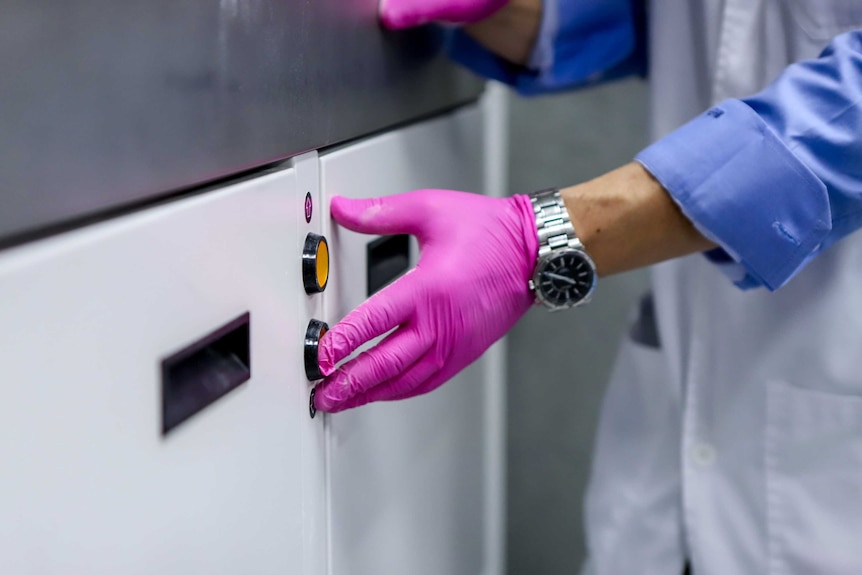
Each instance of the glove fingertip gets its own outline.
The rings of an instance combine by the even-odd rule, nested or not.
[[[380,201],[373,199],[351,199],[339,196],[336,196],[331,199],[330,208],[330,212],[333,219],[338,223],[355,231],[362,231],[371,224],[374,218],[381,210]]]
[[[331,413],[338,411],[340,406],[349,398],[347,390],[334,379],[328,379],[317,386],[314,398],[314,402],[315,406],[318,410]]]
[[[367,404],[369,400],[366,394],[361,393],[341,400],[335,400],[319,393],[315,397],[315,407],[320,410],[329,413],[337,413]]]
[[[344,217],[349,208],[351,200],[342,196],[333,196],[330,201],[330,213],[337,221]]]
[[[394,7],[386,0],[380,0],[378,11],[379,18],[384,27],[391,30],[400,30],[420,25],[424,23],[421,19],[404,11],[403,9],[399,11],[397,5]]]
[[[318,365],[322,374],[326,377],[334,373],[339,362],[349,356],[352,351],[350,343],[350,337],[344,333],[344,324],[337,324],[321,338],[318,347]]]
[[[324,377],[331,375],[335,370],[337,362],[334,357],[332,349],[328,342],[331,340],[325,337],[320,342],[318,348],[318,366]]]
[[[314,408],[319,411],[326,412],[331,412],[333,405],[331,401],[323,392],[325,388],[322,384],[315,388],[313,400]]]
[[[426,23],[418,18],[414,18],[406,17],[402,14],[387,12],[381,14],[380,18],[381,22],[386,29],[394,31],[397,31],[419,26]]]

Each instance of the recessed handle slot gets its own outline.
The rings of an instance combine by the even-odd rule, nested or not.
[[[251,378],[250,349],[250,314],[246,313],[162,361],[162,434],[165,434]]]
[[[409,269],[410,262],[409,253],[409,235],[402,235],[386,236],[370,242],[367,246],[367,295],[369,296],[375,293]]]

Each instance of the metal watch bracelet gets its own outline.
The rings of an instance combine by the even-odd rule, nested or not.
[[[545,255],[555,249],[566,247],[583,250],[583,245],[577,236],[571,222],[559,190],[555,188],[532,193],[530,196],[535,214],[539,245],[538,257]]]

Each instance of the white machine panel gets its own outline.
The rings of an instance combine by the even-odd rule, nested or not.
[[[392,194],[429,186],[483,192],[482,109],[472,107],[326,152],[309,152],[256,177],[115,219],[0,252],[0,456],[0,574],[206,575],[497,575],[499,566],[499,403],[494,397],[499,365],[485,357],[433,394],[393,404],[377,404],[342,414],[309,416],[309,384],[303,366],[303,338],[310,318],[334,323],[368,296],[368,244],[378,239],[338,229],[327,215],[332,194],[359,197]],[[328,237],[332,275],[325,292],[308,296],[303,289],[300,253],[309,231]],[[417,246],[409,239],[378,263],[383,271],[415,265]]]
[[[328,417],[330,545],[331,575],[479,575],[486,569],[486,486],[489,479],[485,463],[487,366],[482,360],[430,395],[395,403],[380,403]],[[327,198],[333,195],[360,197],[394,194],[428,186],[483,192],[482,117],[479,108],[469,108],[442,118],[375,137],[321,156],[322,189]],[[327,319],[331,325],[367,297],[368,244],[377,238],[352,233],[327,222],[325,226],[334,254],[331,285],[325,295]],[[416,246],[410,245],[410,266],[416,262]]]
[[[11,575],[69,573],[106,574],[285,574],[303,572],[304,546],[302,428],[308,420],[308,385],[302,372],[301,341],[305,328],[299,267],[301,201],[293,169],[284,169],[249,181],[0,253],[0,383],[3,391],[0,418],[0,573]],[[162,431],[162,360],[245,313],[249,313],[251,378],[163,436]],[[305,558],[305,574],[314,573],[314,558]],[[188,369],[216,369],[205,361]],[[325,568],[320,556],[316,573]]]

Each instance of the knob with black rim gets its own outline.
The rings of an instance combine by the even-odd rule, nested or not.
[[[327,241],[324,237],[313,233],[309,233],[306,238],[302,254],[302,275],[304,287],[307,294],[311,294],[320,293],[324,291],[327,285],[329,277],[329,250]]]
[[[309,381],[317,381],[324,377],[319,368],[319,344],[320,340],[328,330],[329,326],[323,321],[312,319],[308,325],[304,341],[304,363],[306,375]]]

